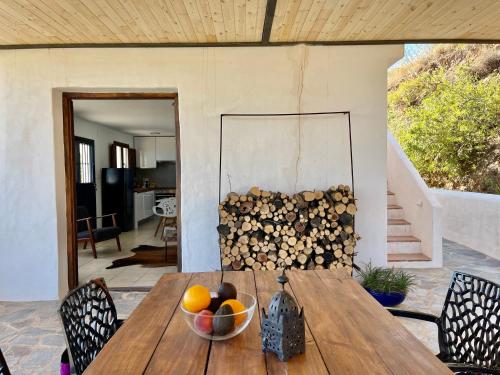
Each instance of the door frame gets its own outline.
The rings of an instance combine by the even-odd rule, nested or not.
[[[62,98],[65,170],[66,200],[67,242],[68,287],[71,290],[78,286],[78,254],[76,224],[76,212],[75,208],[76,196],[75,164],[74,141],[74,123],[73,100],[165,100],[167,99],[174,100],[175,116],[176,148],[176,189],[177,211],[177,268],[180,273],[182,270],[182,247],[181,192],[181,166],[180,143],[180,130],[178,100],[178,93],[138,92],[134,93],[78,92],[62,92]]]

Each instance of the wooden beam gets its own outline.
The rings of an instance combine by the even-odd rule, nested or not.
[[[272,28],[277,0],[267,0],[266,11],[264,22],[261,42],[264,44],[270,43],[269,42]]]
[[[71,44],[32,44],[0,45],[0,50],[43,49],[78,48],[182,48],[205,47],[253,47],[272,46],[277,47],[301,45],[320,46],[382,45],[389,45],[410,43],[417,44],[438,44],[443,43],[448,44],[453,43],[462,44],[460,43],[479,44],[496,44],[500,43],[500,39],[416,39],[414,40],[377,40],[355,41],[319,41],[275,42],[264,43],[262,42],[240,42],[218,43],[93,43]]]

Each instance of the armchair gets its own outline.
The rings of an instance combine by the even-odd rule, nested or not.
[[[97,258],[97,254],[95,245],[96,243],[112,239],[116,239],[118,250],[121,251],[121,246],[119,236],[122,232],[120,228],[118,227],[116,219],[116,213],[104,215],[95,218],[111,217],[113,225],[109,227],[97,228],[93,228],[92,221],[94,218],[90,216],[86,207],[84,206],[77,206],[77,229],[79,223],[84,223],[85,227],[81,228],[82,230],[78,229],[77,236],[77,243],[84,242],[84,249],[89,241],[90,242],[94,258]]]
[[[402,317],[422,320],[435,323],[438,329],[439,352],[438,357],[447,364],[449,368],[457,374],[500,374],[500,286],[482,278],[460,272],[454,272],[451,281],[440,317],[426,313],[403,310],[394,308],[387,308],[392,315]]]

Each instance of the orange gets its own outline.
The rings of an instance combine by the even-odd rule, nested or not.
[[[189,311],[195,313],[207,308],[210,304],[211,300],[211,297],[209,289],[203,286],[199,285],[194,285],[185,291],[182,302],[184,308]]]
[[[241,302],[235,299],[228,299],[221,304],[221,306],[227,305],[231,306],[232,309],[234,313],[235,314],[239,313],[245,310],[246,308]],[[246,318],[246,314],[235,315],[235,325],[238,325],[244,322]]]

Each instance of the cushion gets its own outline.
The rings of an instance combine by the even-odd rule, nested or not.
[[[120,228],[118,227],[105,227],[103,228],[98,228],[94,230],[93,231],[94,241],[99,242],[115,238],[122,232]],[[78,239],[87,238],[89,237],[89,232],[87,231],[77,232],[77,237]]]

